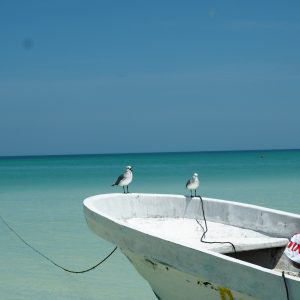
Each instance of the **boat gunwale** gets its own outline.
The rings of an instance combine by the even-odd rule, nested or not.
[[[239,202],[230,200],[226,200],[214,198],[207,197],[203,196],[202,199],[206,201],[212,201],[216,203],[230,204],[234,206],[246,208],[259,209],[263,211],[291,217],[300,219],[300,215],[298,214],[293,213],[277,209],[270,208],[253,204]],[[124,193],[108,193],[106,194],[94,195],[87,198],[83,201],[84,206],[89,207],[87,208],[93,207],[97,209],[98,211],[99,207],[91,206],[92,201],[97,200],[102,198],[104,199],[109,197],[110,196],[124,196],[124,194]],[[125,194],[126,195],[138,196],[142,195],[151,196],[158,197],[156,196],[165,197],[179,198],[181,199],[186,198],[184,199],[191,198],[198,198],[196,197],[191,197],[186,195],[174,194],[166,194],[144,193],[131,193],[129,194]],[[101,215],[106,216],[110,219],[110,216],[102,211]]]

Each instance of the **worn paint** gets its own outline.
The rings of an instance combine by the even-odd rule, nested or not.
[[[155,270],[157,267],[157,263],[156,263],[149,259],[145,259],[146,264],[147,263],[150,263],[153,269]]]
[[[220,299],[223,300],[234,300],[231,290],[227,288],[221,287],[219,287]]]

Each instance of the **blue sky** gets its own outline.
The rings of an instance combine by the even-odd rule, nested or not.
[[[300,148],[299,130],[300,126],[300,2],[296,1],[61,1],[0,1],[0,155],[23,155],[184,151]]]

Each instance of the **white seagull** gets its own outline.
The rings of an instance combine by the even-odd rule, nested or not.
[[[126,169],[126,171],[121,175],[118,178],[114,184],[111,185],[113,186],[117,186],[115,185],[122,186],[123,188],[124,193],[126,193],[125,188],[126,185],[127,189],[127,193],[129,193],[128,188],[128,186],[131,182],[133,178],[133,175],[132,170],[133,170],[131,166],[127,166]]]
[[[196,173],[194,173],[191,179],[188,180],[186,184],[186,188],[190,190],[191,192],[191,198],[192,196],[192,191],[193,189],[196,197],[196,191],[199,186],[200,183],[198,178],[198,174]]]

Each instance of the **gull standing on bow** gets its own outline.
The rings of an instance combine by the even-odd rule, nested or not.
[[[115,185],[122,186],[123,188],[123,192],[126,193],[125,188],[126,185],[127,189],[127,193],[129,193],[128,186],[132,181],[133,177],[133,170],[131,166],[127,166],[126,169],[126,171],[121,175],[120,175],[116,181],[112,186],[117,186]]]
[[[191,198],[192,196],[192,190],[194,190],[195,197],[196,195],[196,191],[199,186],[200,183],[198,178],[198,174],[196,173],[194,173],[191,179],[188,180],[186,184],[186,188],[190,190],[191,192]]]

